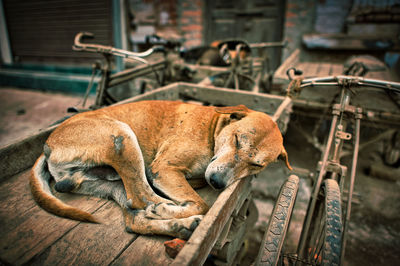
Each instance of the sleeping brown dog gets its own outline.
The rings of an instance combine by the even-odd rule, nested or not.
[[[290,169],[280,130],[267,114],[250,110],[243,105],[235,107],[211,107],[168,101],[144,101],[114,106],[79,114],[65,121],[55,129],[44,145],[44,151],[33,167],[30,180],[32,194],[39,205],[46,210],[56,215],[82,221],[97,222],[95,218],[90,214],[65,204],[52,194],[49,183],[52,177],[55,181],[54,189],[60,192],[71,192],[113,199],[123,208],[127,231],[143,234],[161,234],[188,239],[208,209],[207,205],[190,184],[197,186],[205,181],[215,189],[223,189],[239,179],[260,172],[270,163],[281,157]]]

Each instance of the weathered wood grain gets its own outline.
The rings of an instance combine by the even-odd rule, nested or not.
[[[0,257],[2,261],[12,264],[21,264],[26,262],[49,246],[78,224],[78,222],[58,217],[48,213],[36,205],[30,193],[27,177],[27,172],[11,179],[11,183],[2,183],[0,187],[0,191],[3,192],[1,204],[1,218],[0,223],[1,227],[0,248]],[[80,209],[90,212],[94,211],[103,205],[107,201],[80,195],[65,194],[58,196],[65,202],[73,206],[79,206]],[[10,185],[16,186],[10,189]]]
[[[167,265],[171,263],[173,259],[169,257],[165,251],[164,242],[173,238],[165,236],[139,236],[111,265],[115,266],[118,265],[141,265],[145,266],[162,265]]]
[[[303,69],[303,76],[306,77],[314,77],[318,75],[318,72],[321,64],[319,63],[311,62],[307,62],[307,64],[304,64]]]
[[[17,141],[4,147],[1,147],[0,152],[0,181],[5,180],[6,178],[18,173],[28,168],[33,165],[36,160],[42,152],[43,148],[43,144],[50,134],[57,126],[53,126],[23,139],[24,140]]]
[[[242,192],[250,186],[251,177],[239,180],[224,190],[219,196],[189,240],[181,251],[172,263],[171,265],[200,265],[204,263],[209,253],[214,245],[224,226],[234,210]]]
[[[267,94],[242,91],[220,88],[205,86],[194,85],[189,83],[179,83],[179,90],[180,96],[184,99],[192,99],[218,106],[224,105],[226,106],[230,106],[243,104],[249,108],[255,110],[265,112],[272,115],[284,99],[284,97],[282,96]]]
[[[26,212],[37,205],[32,199],[31,193],[26,193],[29,189],[28,176],[29,178],[29,170],[27,170],[11,178],[6,181],[1,183],[0,188],[0,235],[2,236],[6,233],[13,230],[22,220],[27,218]]]
[[[118,205],[110,201],[93,213],[101,220],[106,221],[104,224],[95,224],[81,223],[76,226],[66,234],[59,239],[44,252],[29,262],[30,264],[37,265],[108,265],[127,247],[134,241],[137,235],[126,233],[121,209]]]
[[[344,70],[343,64],[332,64],[331,66],[331,70],[329,74],[330,75],[339,75],[343,74],[343,68]]]
[[[320,62],[319,67],[316,74],[318,76],[329,76],[329,74],[331,70],[331,65],[333,64],[327,63],[321,63]]]
[[[177,88],[179,85],[178,83],[175,83],[168,85],[149,92],[126,99],[115,104],[113,105],[119,105],[128,103],[133,102],[147,100],[178,100],[179,98],[179,92]]]

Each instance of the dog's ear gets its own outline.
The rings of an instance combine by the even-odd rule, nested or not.
[[[217,113],[226,114],[230,114],[230,119],[233,120],[239,120],[246,116],[249,111],[249,109],[244,105],[237,105],[239,106],[225,107],[216,107],[215,110]]]
[[[286,165],[289,170],[292,170],[292,168],[289,163],[288,159],[288,155],[284,147],[282,145],[282,150],[280,156],[279,154],[278,159],[279,159],[284,161]]]

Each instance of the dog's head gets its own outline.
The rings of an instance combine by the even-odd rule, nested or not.
[[[205,175],[207,181],[214,189],[222,189],[228,186],[238,179],[261,172],[270,163],[275,161],[279,158],[284,160],[290,170],[287,153],[283,145],[283,139],[280,131],[276,123],[267,115],[263,113],[247,109],[244,105],[234,107],[228,107],[216,108],[216,112],[221,114],[216,126],[214,136],[215,141],[214,156],[207,168]]]

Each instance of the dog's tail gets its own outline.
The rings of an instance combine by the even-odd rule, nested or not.
[[[64,203],[53,195],[49,184],[51,177],[49,170],[48,172],[47,163],[43,153],[38,159],[33,167],[31,171],[30,180],[30,184],[31,190],[33,197],[38,204],[40,206],[45,210],[51,213],[61,217],[69,218],[75,220],[86,222],[99,223],[90,213],[83,211],[68,205]]]

